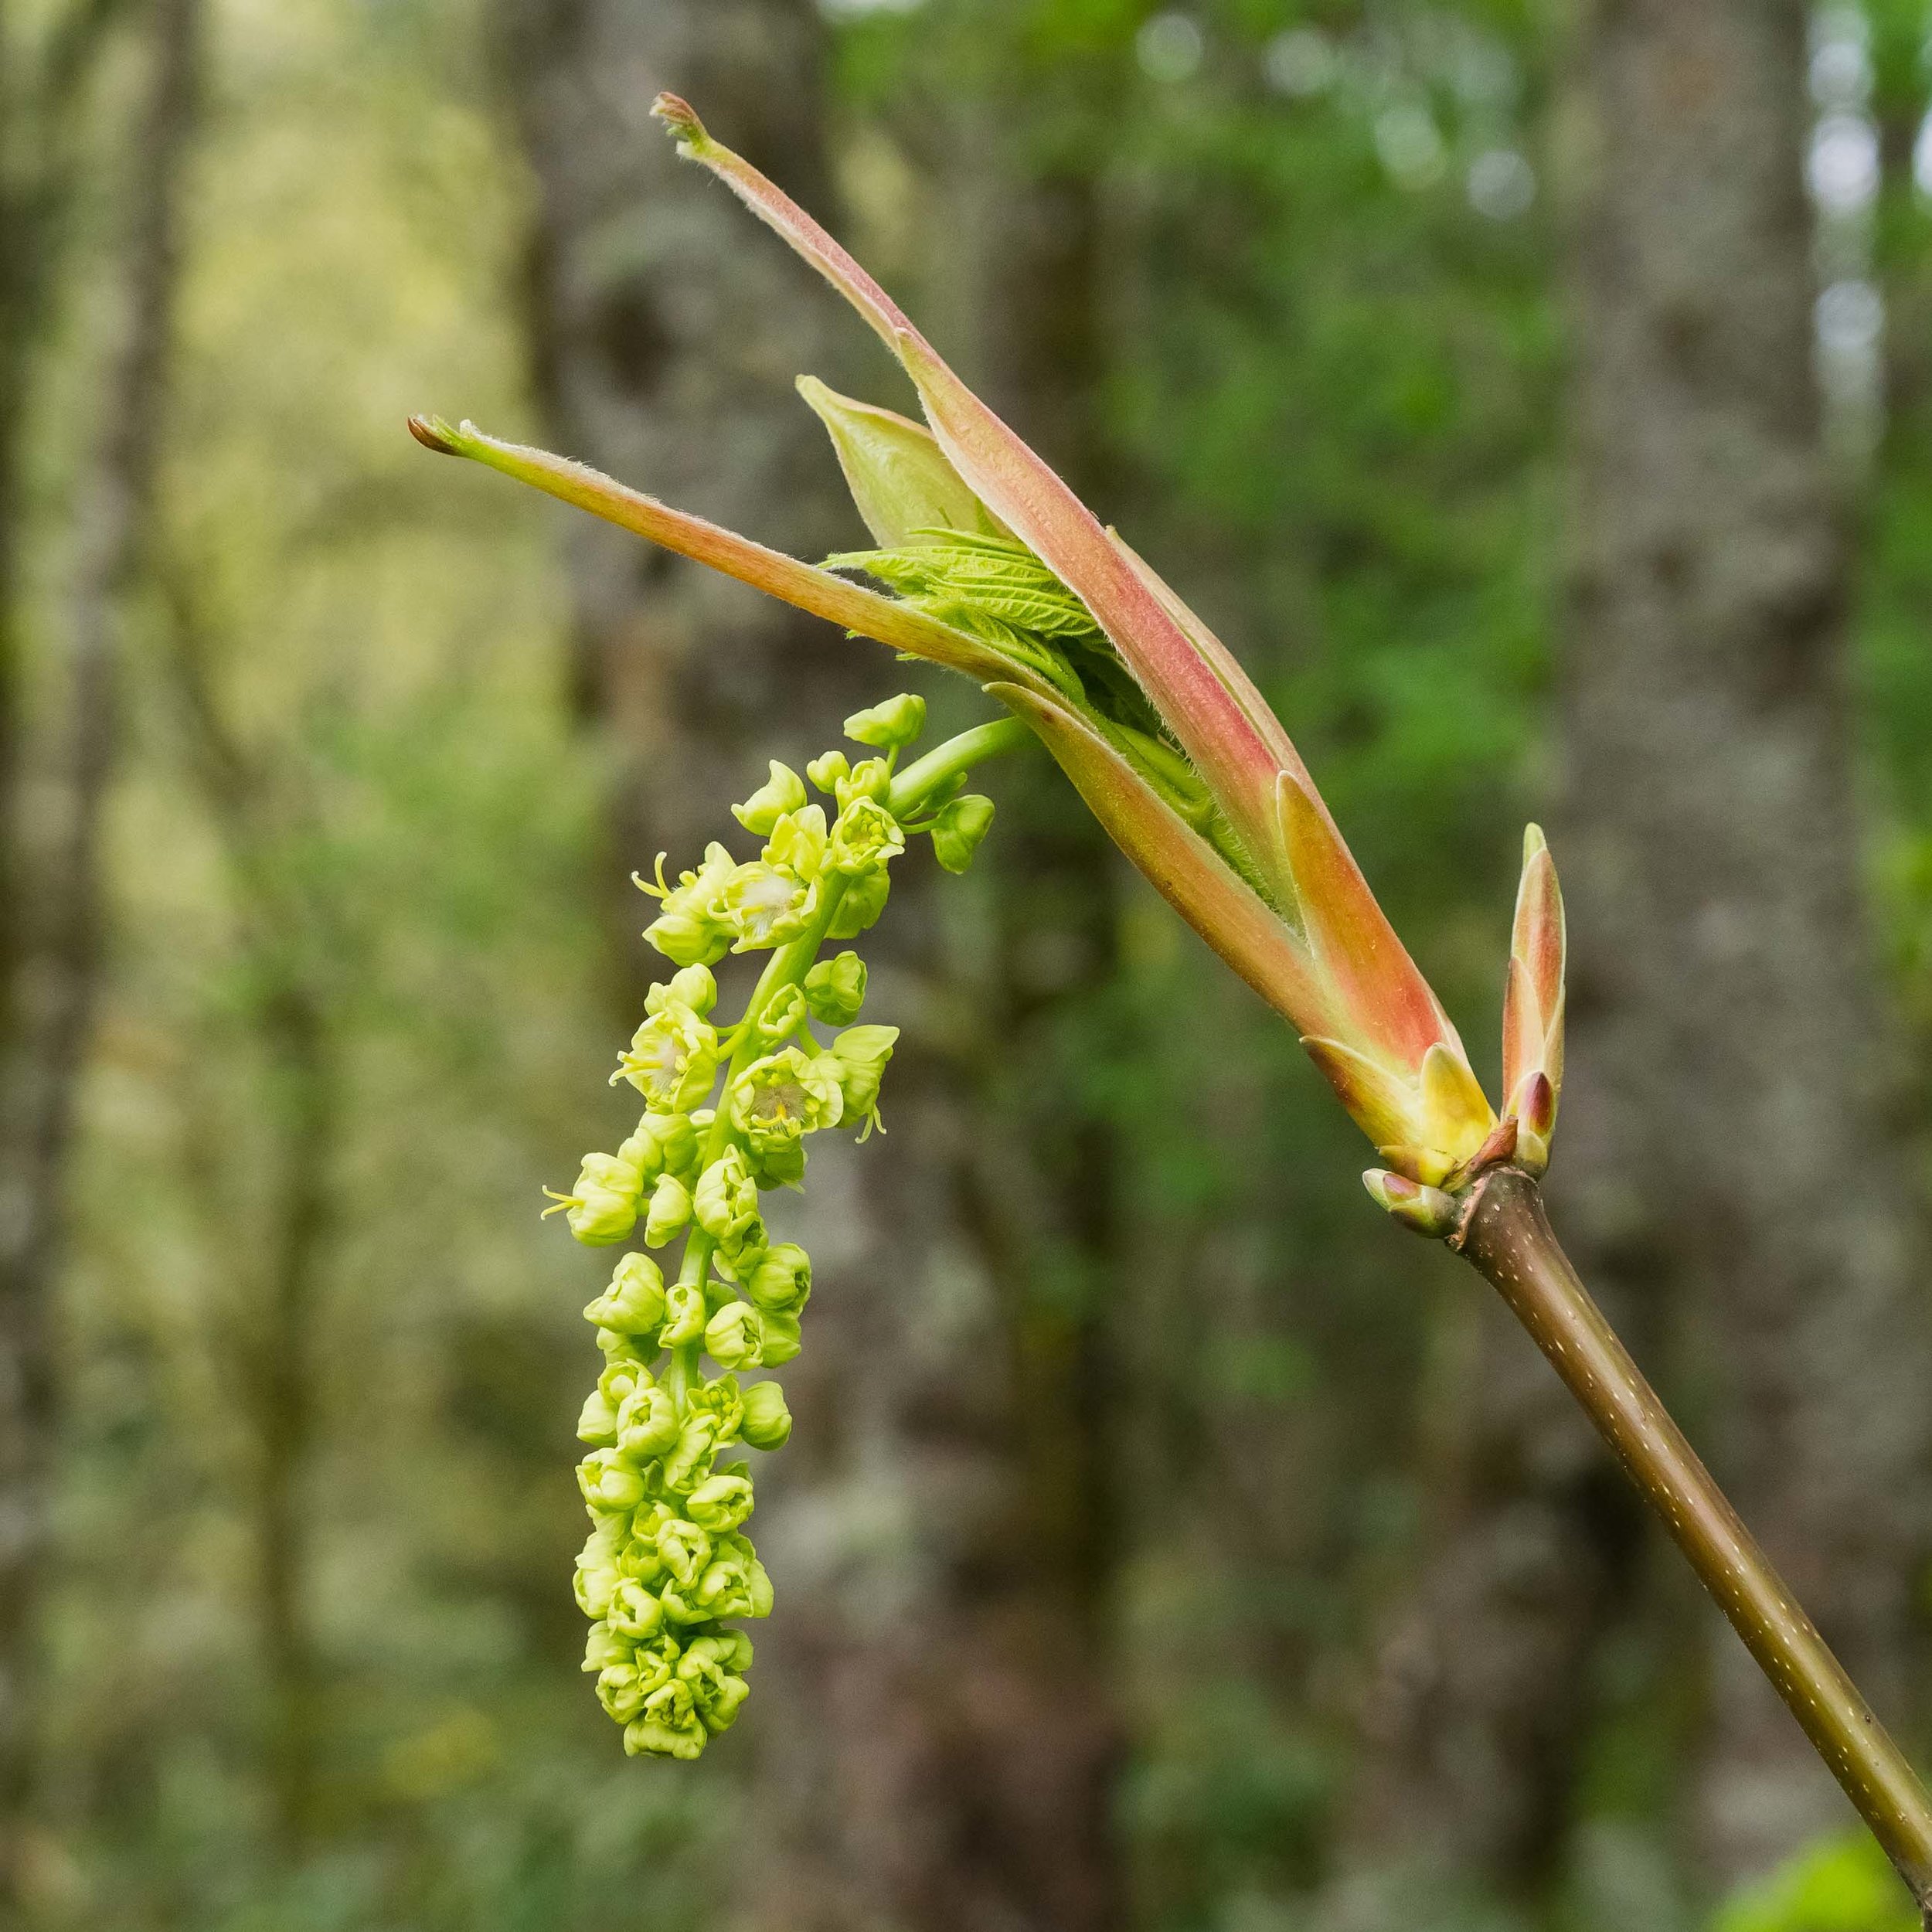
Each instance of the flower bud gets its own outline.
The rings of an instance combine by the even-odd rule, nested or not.
[[[599,1672],[608,1668],[625,1665],[630,1662],[633,1648],[629,1641],[613,1633],[604,1622],[596,1621],[587,1633],[584,1660],[581,1668],[587,1673]]]
[[[655,1539],[657,1553],[678,1583],[687,1589],[699,1578],[712,1559],[712,1538],[695,1522],[675,1517],[659,1527]]]
[[[1392,1172],[1373,1168],[1363,1174],[1364,1185],[1372,1198],[1391,1216],[1417,1233],[1440,1239],[1454,1231],[1459,1206],[1454,1197],[1434,1187],[1423,1185]]]
[[[982,795],[969,794],[954,799],[938,811],[930,830],[935,856],[943,869],[956,875],[968,870],[978,848],[991,827],[995,812],[993,801]]]
[[[827,927],[827,936],[836,940],[854,937],[873,925],[884,909],[891,888],[889,872],[883,868],[849,879]]]
[[[599,1668],[597,1695],[606,1711],[618,1722],[628,1723],[641,1713],[648,1697],[672,1680],[675,1666],[680,1659],[680,1648],[675,1638],[662,1631],[634,1646],[627,1643],[623,1652]]]
[[[741,1151],[733,1146],[702,1172],[693,1194],[692,1211],[699,1226],[714,1239],[728,1258],[748,1248],[765,1246],[764,1228],[758,1211],[758,1194]]]
[[[648,1388],[653,1386],[655,1379],[643,1363],[628,1358],[616,1358],[609,1361],[597,1379],[597,1393],[615,1412],[638,1387]]]
[[[657,1555],[655,1540],[658,1528],[676,1518],[677,1510],[662,1498],[655,1498],[639,1505],[628,1523],[628,1539],[622,1543],[618,1565],[624,1575],[655,1585],[665,1575],[661,1559]]]
[[[709,1417],[715,1424],[714,1441],[721,1447],[736,1437],[744,1414],[744,1395],[735,1376],[726,1374],[692,1389],[686,1396],[689,1414]]]
[[[794,1036],[807,1022],[809,1010],[804,993],[797,984],[788,984],[778,989],[759,1017],[754,1029],[759,1039],[773,1046]]]
[[[634,1663],[628,1658],[599,1672],[596,1692],[600,1703],[610,1717],[621,1724],[628,1724],[640,1714],[647,1694],[642,1688]]]
[[[618,1070],[611,1080],[627,1080],[644,1095],[653,1110],[675,1115],[696,1104],[707,1096],[715,1080],[718,1063],[718,1043],[715,1030],[690,1009],[675,1002],[666,1002],[637,1029],[628,1049],[620,1056]]]
[[[729,1613],[760,1617],[769,1614],[774,1597],[770,1580],[750,1542],[740,1532],[713,1539],[715,1546],[723,1556],[736,1560],[743,1570],[748,1607]]]
[[[775,1311],[765,1314],[763,1319],[764,1335],[761,1348],[761,1366],[774,1367],[794,1359],[801,1350],[800,1321],[795,1311]]]
[[[666,1294],[666,1318],[658,1337],[660,1347],[675,1349],[696,1341],[702,1335],[707,1312],[703,1291],[696,1284],[681,1282],[672,1285]]]
[[[695,1711],[689,1687],[675,1678],[647,1699],[641,1716],[625,1727],[624,1742],[626,1753],[663,1755],[689,1761],[702,1755],[709,1734]]]
[[[782,1447],[791,1433],[793,1421],[781,1386],[774,1381],[757,1383],[744,1392],[741,1437],[747,1444],[760,1451],[773,1451]]]
[[[696,1638],[685,1649],[676,1667],[677,1676],[689,1687],[694,1708],[709,1732],[717,1733],[730,1728],[749,1691],[741,1672],[749,1664],[749,1642],[740,1633],[728,1631]]]
[[[829,960],[821,960],[808,971],[803,983],[802,996],[811,1014],[822,1022],[835,1026],[848,1026],[857,1018],[865,997],[868,978],[866,966],[856,953],[845,950]]]
[[[651,1193],[644,1237],[647,1245],[655,1247],[664,1245],[691,1219],[692,1197],[683,1183],[668,1172],[660,1175]]]
[[[658,1597],[638,1580],[626,1579],[618,1581],[611,1594],[605,1618],[614,1633],[634,1639],[647,1638],[655,1634],[663,1624],[663,1613]]]
[[[723,1619],[754,1614],[749,1566],[736,1554],[725,1554],[710,1563],[691,1588],[682,1594],[684,1603],[699,1618]]]
[[[753,1179],[761,1189],[801,1187],[806,1163],[806,1149],[801,1139],[777,1142],[748,1151],[748,1160]]]
[[[641,1121],[638,1128],[618,1145],[617,1158],[639,1171],[641,1189],[647,1191],[662,1168],[661,1151],[655,1140]]]
[[[614,1447],[617,1438],[617,1411],[600,1391],[594,1390],[586,1400],[580,1413],[577,1431],[579,1439],[595,1447]]]
[[[844,778],[834,787],[834,797],[842,811],[858,798],[883,804],[890,789],[892,774],[886,760],[873,757],[852,767]]]
[[[646,992],[646,1014],[655,1015],[667,1005],[681,1005],[701,1017],[709,1015],[715,1005],[718,992],[714,976],[706,965],[695,964],[680,970],[667,983],[655,985]]]
[[[903,835],[897,822],[884,806],[870,798],[856,797],[842,810],[833,828],[825,862],[828,869],[852,877],[879,871],[903,851]]]
[[[759,1366],[764,1328],[758,1311],[746,1301],[733,1300],[712,1316],[705,1331],[705,1347],[713,1359],[726,1369]]]
[[[748,1478],[739,1473],[716,1473],[691,1492],[685,1505],[692,1521],[711,1534],[720,1534],[736,1530],[752,1512],[754,1501],[753,1487]]]
[[[804,1248],[795,1243],[781,1243],[767,1248],[756,1267],[747,1271],[743,1285],[749,1298],[762,1311],[797,1311],[804,1306],[811,1291],[811,1260]]]
[[[927,709],[925,699],[913,694],[903,694],[846,718],[842,728],[845,736],[859,743],[883,750],[899,749],[917,740],[924,727]]]
[[[781,815],[796,811],[805,805],[807,797],[804,784],[797,774],[776,760],[770,761],[768,781],[742,804],[731,806],[732,814],[747,830],[760,835],[768,833]]]
[[[645,1486],[641,1471],[616,1449],[597,1450],[577,1465],[580,1485],[585,1502],[594,1512],[614,1514],[631,1511],[645,1498]]]
[[[849,778],[851,767],[847,755],[842,750],[832,750],[812,760],[806,767],[806,774],[813,785],[822,792],[834,794],[838,786]]]
[[[673,1451],[663,1465],[663,1483],[666,1489],[682,1493],[708,1475],[719,1442],[718,1418],[710,1414],[696,1413],[685,1417]]]
[[[661,1270],[648,1256],[633,1252],[625,1255],[618,1263],[607,1290],[585,1308],[585,1318],[600,1327],[637,1335],[656,1330],[664,1319],[665,1287]]]
[[[688,1182],[696,1161],[701,1123],[709,1124],[709,1113],[647,1114],[641,1117],[633,1139],[652,1150],[653,1165],[647,1170],[647,1178],[654,1182],[659,1173],[669,1172]]]
[[[577,1602],[586,1615],[595,1620],[605,1617],[614,1594],[623,1579],[617,1563],[619,1525],[612,1520],[599,1523],[577,1559],[574,1586]]]
[[[668,1391],[661,1386],[638,1390],[627,1400],[617,1413],[615,1445],[623,1454],[640,1464],[663,1454],[677,1440],[680,1423],[677,1406]]]

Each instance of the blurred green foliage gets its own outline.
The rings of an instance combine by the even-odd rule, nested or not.
[[[1915,1932],[1919,1917],[1901,1893],[1895,1873],[1869,1835],[1862,1832],[1810,1847],[1777,1872],[1726,1905],[1713,1921],[1713,1932]]]

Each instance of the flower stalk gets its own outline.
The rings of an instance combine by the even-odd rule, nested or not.
[[[1577,1276],[1551,1228],[1536,1182],[1519,1167],[1493,1168],[1474,1184],[1448,1242],[1498,1291],[1664,1525],[1853,1803],[1932,1925],[1932,1802],[1919,1777],[1790,1591],[1645,1378]]]

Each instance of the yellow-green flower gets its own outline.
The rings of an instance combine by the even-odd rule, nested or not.
[[[846,1029],[835,1039],[828,1053],[842,1092],[843,1117],[847,1122],[864,1122],[868,1132],[876,1121],[879,1093],[885,1067],[891,1057],[899,1032],[897,1027],[862,1025]]]
[[[757,1367],[762,1362],[763,1322],[758,1311],[746,1301],[730,1301],[711,1316],[705,1332],[705,1346],[708,1353],[724,1368]]]
[[[753,1151],[761,1154],[800,1138],[803,1134],[838,1124],[845,1104],[838,1068],[820,1056],[809,1057],[794,1046],[753,1063],[733,1082],[730,1095],[730,1121]]]
[[[662,1246],[689,1222],[692,1212],[692,1196],[682,1181],[668,1172],[660,1175],[651,1193],[644,1236],[648,1246]]]
[[[817,886],[806,883],[789,869],[757,862],[737,867],[718,902],[733,938],[730,951],[740,952],[773,947],[787,942],[803,931],[817,912]]]
[[[664,1318],[665,1289],[662,1272],[648,1257],[633,1252],[621,1257],[604,1292],[585,1308],[585,1318],[598,1326],[628,1335],[639,1335],[656,1331]]]
[[[604,1515],[630,1512],[644,1498],[645,1488],[641,1473],[633,1462],[614,1447],[596,1451],[578,1465],[578,1481],[586,1503],[593,1511]]]
[[[726,847],[715,842],[707,847],[703,865],[698,870],[683,872],[676,887],[667,887],[662,883],[662,862],[655,886],[634,875],[639,888],[661,900],[660,914],[645,931],[644,937],[655,949],[681,967],[713,964],[730,949],[733,933],[716,909],[719,897],[738,866]]]
[[[747,1249],[762,1249],[765,1244],[764,1226],[758,1209],[758,1192],[742,1152],[734,1145],[705,1169],[693,1193],[692,1212],[699,1225],[714,1240],[727,1259]]]
[[[628,1049],[620,1056],[618,1072],[611,1077],[627,1080],[641,1093],[653,1108],[667,1114],[679,1114],[703,1100],[712,1089],[718,1065],[718,1043],[715,1029],[682,1002],[668,1002],[638,1027]]]
[[[594,1153],[585,1156],[572,1192],[565,1195],[546,1189],[554,1205],[543,1210],[544,1216],[563,1212],[573,1236],[587,1245],[611,1245],[628,1238],[635,1223],[644,1175],[635,1163],[609,1154]]]
[[[767,834],[781,816],[804,807],[808,798],[804,784],[797,774],[776,760],[770,761],[768,781],[742,804],[731,806],[732,815],[747,830],[759,835]]]
[[[692,1521],[712,1535],[734,1532],[748,1518],[754,1505],[752,1483],[743,1474],[724,1472],[713,1475],[691,1492],[685,1503]]]
[[[853,876],[879,871],[903,851],[903,835],[896,821],[884,806],[870,797],[859,796],[844,807],[834,825],[825,862],[829,870]]]
[[[927,710],[926,700],[913,694],[903,694],[848,717],[842,727],[846,736],[859,743],[885,750],[900,749],[917,740],[923,729]]]
[[[675,1402],[668,1390],[661,1386],[638,1389],[615,1413],[614,1444],[626,1456],[641,1464],[663,1454],[676,1441],[681,1423]]]

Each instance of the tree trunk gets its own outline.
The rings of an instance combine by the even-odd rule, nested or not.
[[[1806,10],[1798,3],[1600,0],[1580,45],[1590,170],[1575,224],[1577,527],[1559,720],[1566,788],[1557,848],[1572,913],[1571,1056],[1553,1199],[1583,1274],[1643,1358],[1668,1335],[1693,1434],[1750,1524],[1881,1713],[1896,1709],[1909,1652],[1911,1583],[1927,1544],[1923,1496],[1932,1343],[1910,1275],[1910,1233],[1875,1073],[1879,1028],[1861,904],[1844,697],[1846,554],[1831,500],[1811,366],[1810,225],[1802,186]],[[1410,1813],[1454,1859],[1493,1881],[1548,1868],[1573,1795],[1565,1783],[1589,1709],[1579,1688],[1595,1637],[1634,1585],[1631,1506],[1528,1344],[1488,1313],[1471,1492],[1430,1565],[1386,1678],[1399,1714],[1370,1782],[1400,1793],[1367,1835],[1398,1832]],[[1824,1770],[1727,1628],[1701,1603],[1695,1624],[1708,1683],[1689,1798],[1702,1872],[1723,1883],[1761,1869],[1849,1814]]]
[[[784,1376],[798,1427],[762,1478],[757,1535],[778,1590],[774,1618],[760,1630],[753,1700],[723,1753],[758,1765],[750,1921],[805,1932],[1099,1926],[1108,1915],[1094,1879],[1107,1732],[1089,1695],[1086,1552],[1064,1537],[1066,1481],[1084,1498],[1085,1427],[1064,1420],[1086,1355],[1012,1304],[1019,1278],[988,1257],[982,1128],[970,1102],[974,1029],[943,1041],[938,1021],[960,998],[941,963],[928,860],[908,859],[886,919],[862,944],[874,975],[868,1016],[907,1026],[884,1096],[890,1137],[859,1150],[815,1142],[803,1202],[778,1204],[818,1264],[804,1356]],[[539,189],[530,310],[540,385],[556,434],[570,453],[798,555],[863,542],[817,423],[791,393],[795,372],[838,372],[864,332],[712,181],[678,159],[646,112],[659,87],[691,97],[716,131],[818,212],[828,209],[818,15],[805,0],[634,6],[622,0],[506,0],[512,82]],[[677,865],[732,829],[726,805],[753,787],[772,755],[794,763],[838,740],[841,719],[907,678],[874,650],[581,519],[569,526],[583,709],[612,750],[614,880],[667,849]],[[634,940],[644,908],[624,887],[625,1023],[655,961]],[[904,406],[874,361],[863,390]]]
[[[117,714],[124,606],[144,564],[178,271],[178,202],[196,112],[200,31],[200,0],[158,0],[151,20],[151,90],[130,158],[131,192],[120,337],[105,378],[100,451],[83,480],[68,621],[65,735],[56,773],[59,828],[48,852],[26,859],[10,851],[12,883],[31,876],[34,888],[13,903],[32,910],[12,957],[4,1095],[5,1185],[0,1196],[0,1896],[19,1896],[36,1732],[34,1614],[46,1554],[54,1411],[50,1305],[65,1222],[61,1189],[101,965],[100,821],[117,740]]]
[[[345,951],[288,857],[290,815],[275,798],[275,760],[244,744],[228,722],[211,675],[210,629],[181,568],[165,570],[172,634],[169,669],[185,730],[194,776],[226,856],[263,1071],[258,1126],[270,1161],[267,1223],[253,1248],[263,1258],[249,1320],[233,1352],[255,1447],[248,1511],[253,1539],[255,1600],[267,1699],[263,1754],[277,1851],[291,1862],[307,1852],[319,1828],[323,1679],[311,1625],[315,1503],[308,1492],[318,1433],[316,1332],[324,1269],[336,1228],[335,1161],[342,1137],[343,1068],[332,1017],[332,965]]]
[[[1712,1392],[1709,1447],[1716,1470],[1849,1668],[1883,1709],[1895,1705],[1907,1675],[1913,1577],[1923,1554],[1932,1336],[1912,1283],[1911,1236],[1876,1080],[1881,1032],[1863,918],[1844,699],[1847,559],[1831,502],[1811,365],[1810,224],[1802,192],[1806,9],[1734,4],[1697,10],[1654,4],[1604,15],[1590,61],[1604,139],[1599,207],[1577,263],[1587,320],[1578,444],[1585,519],[1566,704],[1581,889],[1579,1070],[1606,1094],[1595,1144],[1571,1150],[1594,1262],[1628,1272],[1632,1223],[1679,1257],[1699,1318],[1696,1366]],[[1720,1877],[1757,1869],[1843,1809],[1791,1723],[1726,1632],[1713,1625],[1711,1733],[1698,1788],[1701,1844]],[[1594,1175],[1644,1204],[1634,1218]]]

